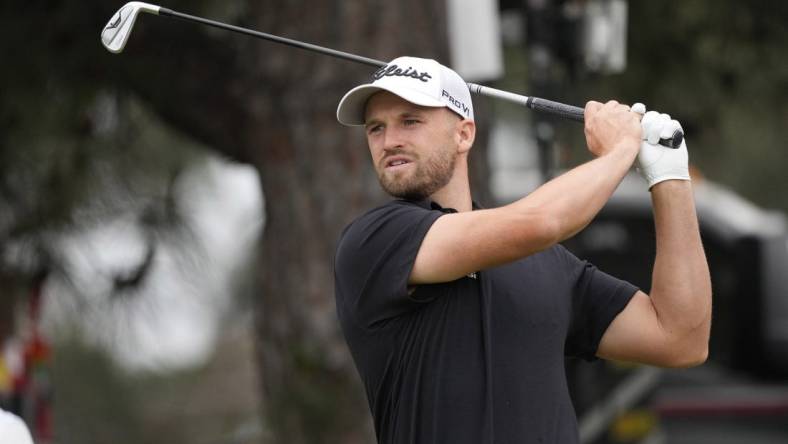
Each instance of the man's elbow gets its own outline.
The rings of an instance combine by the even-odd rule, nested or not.
[[[670,368],[686,368],[695,367],[701,365],[707,361],[709,353],[708,343],[709,344],[708,336],[705,335],[701,338],[693,338],[694,340],[687,344],[673,348],[674,352],[667,355],[663,366]]]
[[[686,352],[674,357],[667,367],[674,368],[689,368],[701,365],[707,361],[708,357],[708,347],[705,347],[697,351],[691,352]]]

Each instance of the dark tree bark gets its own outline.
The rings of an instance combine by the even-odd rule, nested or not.
[[[258,169],[266,199],[266,228],[260,247],[257,307],[258,359],[262,383],[267,440],[274,443],[360,443],[372,441],[370,414],[359,379],[336,321],[333,293],[333,254],[339,232],[354,216],[385,199],[377,183],[362,132],[340,126],[335,119],[335,108],[342,95],[352,86],[369,79],[370,67],[183,22],[141,15],[124,54],[112,55],[100,48],[99,31],[120,4],[95,1],[61,2],[55,7],[19,2],[6,28],[27,45],[23,53],[50,54],[50,59],[29,60],[29,70],[38,76],[11,78],[31,89],[56,77],[59,87],[92,91],[109,88],[141,97],[166,123],[233,160],[252,164]],[[207,16],[276,34],[384,60],[407,54],[448,61],[445,1],[326,0],[321,2],[270,0],[243,3],[242,10],[230,11],[231,6],[222,2],[173,0],[164,5],[184,12]],[[487,202],[485,136],[480,133],[471,166],[478,200]],[[22,43],[3,46],[22,59]]]

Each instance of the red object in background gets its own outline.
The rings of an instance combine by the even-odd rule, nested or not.
[[[22,333],[26,339],[23,353],[24,371],[15,382],[15,387],[21,403],[21,409],[20,414],[30,427],[35,443],[42,444],[52,442],[53,435],[52,412],[52,386],[50,376],[49,367],[51,360],[51,348],[40,331],[40,317],[43,285],[46,278],[45,274],[35,282],[30,294],[27,314],[28,320],[27,327],[29,331]]]

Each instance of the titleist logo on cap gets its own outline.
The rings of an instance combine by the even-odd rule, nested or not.
[[[432,76],[426,72],[420,72],[410,67],[403,70],[397,65],[393,64],[391,65],[387,65],[379,69],[372,74],[373,79],[377,80],[383,77],[390,76],[410,77],[427,83]]]

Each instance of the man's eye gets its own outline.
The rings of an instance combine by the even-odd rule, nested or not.
[[[382,125],[375,125],[368,127],[367,132],[369,134],[373,134],[378,132],[382,129]]]
[[[404,125],[407,126],[412,126],[420,122],[416,119],[407,119],[404,121]]]

